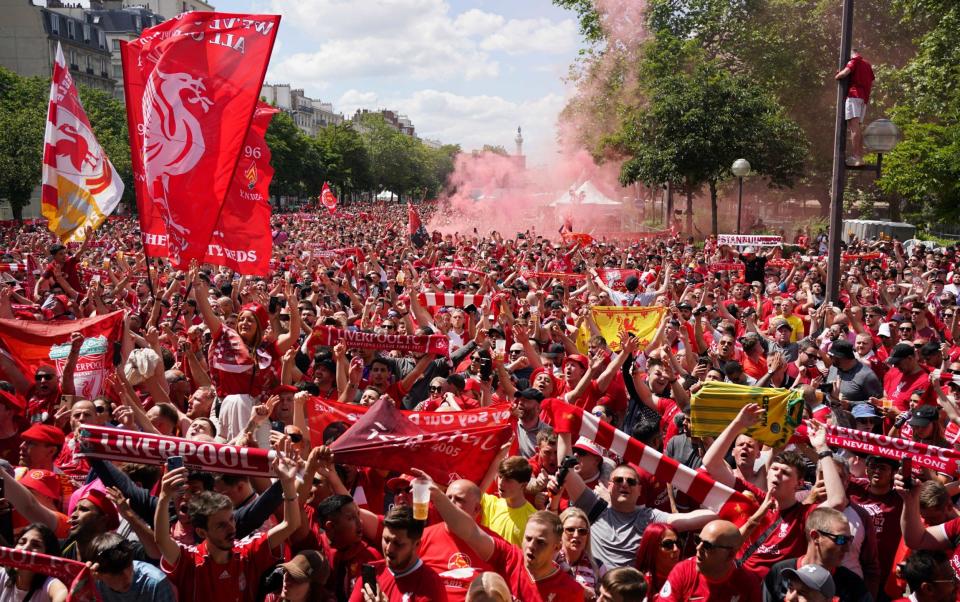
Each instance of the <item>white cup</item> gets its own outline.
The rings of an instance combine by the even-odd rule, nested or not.
[[[416,478],[412,483],[413,513],[414,520],[426,520],[428,516],[430,497],[430,487],[431,483],[428,479]]]

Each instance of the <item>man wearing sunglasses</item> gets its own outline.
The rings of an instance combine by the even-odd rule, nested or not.
[[[757,576],[737,564],[736,558],[744,540],[735,524],[724,520],[714,520],[705,525],[699,534],[694,536],[696,547],[696,556],[680,562],[672,569],[659,593],[659,602],[683,602],[701,600],[709,600],[713,602],[759,602],[761,583]]]
[[[591,539],[594,558],[605,566],[612,567],[631,565],[647,525],[653,522],[667,523],[677,532],[694,530],[717,517],[711,510],[699,509],[683,513],[669,513],[637,504],[641,493],[639,474],[628,464],[622,464],[614,469],[606,486],[609,502],[600,498],[596,493],[587,487],[582,477],[575,471],[569,471],[561,485],[557,483],[555,477],[551,477],[549,488],[555,491],[561,488],[566,491],[572,503],[586,512],[591,521]],[[570,433],[559,434],[558,452],[563,458],[572,447]]]
[[[841,565],[853,539],[849,522],[842,512],[831,508],[817,508],[810,513],[805,524],[807,547],[806,554],[797,558],[790,558],[774,564],[764,580],[763,591],[763,602],[781,602],[786,595],[793,572],[809,565],[818,565],[830,573],[836,586],[837,600],[841,602],[866,602],[872,599],[862,578],[849,569]]]

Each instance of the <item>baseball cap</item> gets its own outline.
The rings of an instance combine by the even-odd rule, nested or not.
[[[772,321],[771,325],[774,330],[778,330],[785,327],[792,331],[794,329],[787,320],[783,318],[779,318]]]
[[[34,424],[20,435],[22,439],[40,443],[44,443],[59,446],[63,446],[65,439],[63,431],[58,428],[51,425],[41,424]]]
[[[585,369],[589,369],[589,361],[587,357],[581,354],[571,354],[565,359],[564,364],[572,361],[577,363],[581,365]]]
[[[54,500],[59,500],[62,496],[62,488],[59,477],[51,471],[43,469],[28,469],[19,480],[19,483],[32,491],[43,495]]]
[[[887,338],[891,337],[891,326],[889,322],[885,322],[880,324],[878,328],[877,335],[880,337],[887,337]]]
[[[0,402],[8,407],[18,413],[22,413],[26,406],[26,402],[18,395],[6,391],[0,390]]]
[[[790,568],[783,570],[783,576],[787,579],[795,579],[801,582],[808,587],[815,590],[824,595],[827,600],[832,600],[836,592],[835,584],[833,579],[829,572],[822,566],[815,564],[807,564],[797,569]]]
[[[326,581],[329,575],[330,571],[329,565],[325,557],[318,550],[304,550],[299,553],[289,561],[278,565],[282,568],[294,579],[300,581],[313,581],[318,583],[322,583]]]
[[[537,389],[533,388],[527,388],[523,390],[516,393],[516,396],[522,398],[535,400],[538,402],[542,401],[544,397],[542,392]]]
[[[598,457],[603,457],[601,450],[595,443],[584,437],[580,437],[573,446],[573,450],[579,450]]]
[[[896,366],[901,360],[915,356],[915,349],[912,344],[904,343],[899,343],[893,348],[886,362],[890,365]]]
[[[829,356],[841,359],[846,359],[850,360],[855,359],[854,349],[852,344],[847,339],[839,339],[831,345],[829,352]]]
[[[386,484],[387,488],[394,492],[400,489],[408,488],[412,483],[415,478],[414,476],[407,474],[402,474],[402,475],[389,479]]]
[[[864,419],[871,418],[879,418],[873,405],[869,403],[860,403],[852,406],[851,412],[854,418]]]
[[[909,423],[911,427],[924,427],[937,420],[939,416],[939,411],[937,407],[927,405],[916,407],[913,411]]]

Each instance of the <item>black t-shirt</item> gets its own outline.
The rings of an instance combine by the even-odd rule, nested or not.
[[[751,260],[742,255],[739,256],[745,267],[745,271],[744,278],[746,282],[760,281],[761,283],[765,281],[765,266],[767,262],[767,256],[755,255]]]
[[[872,602],[872,597],[867,590],[862,578],[855,573],[840,565],[833,574],[836,594],[835,600],[842,602]],[[798,569],[799,558],[790,558],[772,565],[764,580],[763,587],[763,602],[782,602],[786,596],[789,583],[788,579],[783,577],[783,571],[787,569]]]

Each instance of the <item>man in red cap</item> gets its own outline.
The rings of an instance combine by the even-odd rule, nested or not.
[[[19,462],[19,453],[21,441],[19,435],[26,404],[22,397],[13,392],[5,390],[0,390],[0,459],[4,459],[14,465]]]
[[[30,469],[41,469],[53,471],[55,460],[59,454],[65,442],[65,436],[62,430],[54,426],[45,424],[35,424],[22,433],[21,437],[23,441],[20,447],[20,465]]]
[[[40,469],[28,469],[18,480],[4,470],[0,470],[3,481],[5,498],[15,509],[13,520],[14,529],[19,529],[35,521],[51,528],[58,537],[65,537],[69,531],[68,517],[59,511],[61,500],[61,479],[51,471]]]
[[[106,532],[116,530],[119,526],[119,514],[116,507],[103,491],[96,489],[90,489],[81,497],[69,518],[70,531],[63,549],[62,557],[86,562],[95,560],[95,555],[91,549],[92,542],[99,535]]]

